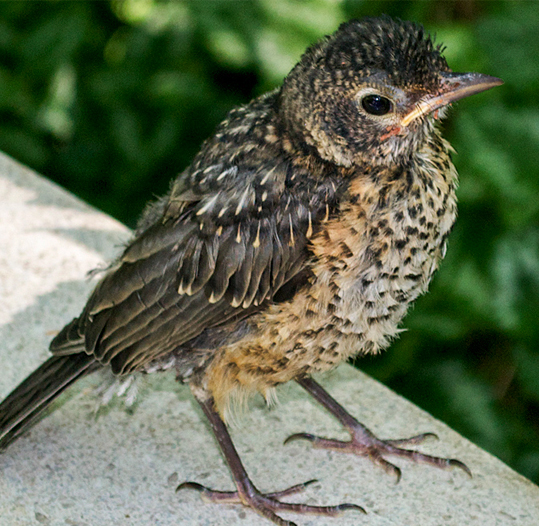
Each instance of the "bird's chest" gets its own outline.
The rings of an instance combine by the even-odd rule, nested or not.
[[[432,276],[445,252],[446,240],[456,216],[456,207],[452,171],[445,174],[425,170],[394,181],[376,183],[364,178],[355,179],[350,186],[350,197],[338,216],[327,223],[313,242],[313,251],[316,257],[313,267],[315,277],[308,293],[315,316],[311,317],[310,323],[324,329],[316,334],[319,342],[313,342],[314,347],[321,349],[311,370],[322,370],[354,354],[376,352],[386,347],[391,339],[399,332],[398,326],[411,302],[426,290]]]
[[[456,217],[455,188],[456,174],[451,164],[444,173],[427,163],[423,171],[380,182],[361,176],[351,182],[348,195],[335,217],[325,221],[311,241],[309,265],[313,275],[310,281],[287,302],[274,304],[249,321],[251,328],[241,340],[221,350],[220,360],[216,360],[214,385],[225,385],[225,375],[232,384],[262,391],[302,375],[330,369],[351,356],[363,353],[372,353],[383,349],[398,332],[398,326],[410,303],[424,292],[445,251],[446,239]]]

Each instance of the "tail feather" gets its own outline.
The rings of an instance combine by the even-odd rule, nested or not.
[[[43,412],[53,401],[57,396],[78,379],[95,370],[97,365],[95,358],[83,352],[65,356],[52,356],[28,377],[3,400],[0,405],[0,450],[4,449],[35,424]]]

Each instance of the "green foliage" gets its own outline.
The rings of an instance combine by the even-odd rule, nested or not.
[[[85,199],[132,226],[146,201],[166,191],[170,179],[187,166],[201,144],[230,108],[278,85],[307,46],[348,18],[384,13],[424,23],[447,47],[446,56],[454,71],[476,70],[504,78],[504,86],[461,102],[445,124],[446,134],[458,153],[454,158],[461,175],[460,217],[450,241],[448,255],[427,296],[421,299],[406,320],[407,331],[384,356],[360,359],[357,364],[534,480],[539,482],[539,259],[539,76],[537,72],[539,13],[536,2],[425,1],[253,0],[201,0],[183,1],[129,0],[104,2],[0,2],[0,149],[62,184]]]

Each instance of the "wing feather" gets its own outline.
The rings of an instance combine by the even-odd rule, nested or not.
[[[165,354],[183,349],[188,352],[189,342],[207,330],[249,315],[264,307],[283,285],[304,269],[308,255],[306,231],[327,208],[328,192],[310,194],[304,189],[318,188],[303,183],[301,191],[288,190],[284,182],[288,172],[280,163],[263,171],[246,170],[221,164],[191,172],[198,182],[186,191],[186,183],[176,183],[167,199],[161,200],[155,210],[149,210],[136,237],[126,248],[122,256],[100,281],[81,316],[61,331],[51,344],[51,351],[57,355],[80,351],[82,342],[86,351],[103,364],[110,364],[115,373],[122,374],[138,369]],[[205,182],[204,192],[196,186],[211,176],[214,180]],[[263,184],[274,193],[254,190]],[[180,212],[170,215],[172,209]],[[232,179],[227,182],[226,174]]]

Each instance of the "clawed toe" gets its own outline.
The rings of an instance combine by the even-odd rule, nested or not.
[[[409,459],[416,463],[423,462],[444,469],[455,467],[461,469],[471,477],[471,471],[464,463],[456,459],[450,459],[433,456],[401,447],[407,445],[417,445],[429,438],[439,438],[433,433],[425,433],[404,439],[388,440],[380,440],[361,424],[359,422],[348,428],[351,434],[351,441],[342,441],[320,437],[307,433],[297,433],[290,436],[285,440],[284,444],[297,440],[308,440],[316,449],[326,449],[349,453],[370,458],[373,462],[381,467],[388,473],[396,477],[397,483],[401,477],[401,471],[398,467],[386,460],[384,456],[396,456]]]
[[[237,490],[232,492],[214,490],[195,482],[188,481],[179,485],[176,490],[191,489],[198,490],[205,501],[220,503],[241,504],[251,509],[280,526],[296,526],[293,522],[285,520],[278,516],[277,512],[311,513],[326,516],[336,516],[347,510],[355,510],[366,513],[362,507],[353,504],[345,503],[334,506],[314,506],[303,504],[282,502],[278,499],[292,495],[302,491],[317,480],[310,480],[304,483],[293,486],[281,491],[263,494],[255,487],[249,477],[234,446],[227,428],[216,409],[214,399],[202,390],[193,389],[193,393],[211,424],[213,432],[230,468]]]
[[[280,498],[300,492],[317,480],[311,480],[304,483],[296,485],[281,491],[264,494],[260,493],[254,486],[249,486],[249,491],[240,493],[238,491],[230,492],[214,490],[195,482],[184,482],[177,487],[176,492],[186,488],[198,490],[205,501],[220,503],[242,504],[250,508],[281,526],[295,526],[295,523],[280,518],[275,512],[281,511],[305,514],[306,513],[328,516],[336,516],[348,510],[355,510],[366,513],[363,508],[355,504],[345,503],[334,506],[314,506],[305,504],[280,502]]]
[[[193,489],[200,492],[204,500],[215,502],[224,502],[242,504],[243,502],[240,497],[238,491],[232,491],[234,492],[213,490],[196,482],[186,481],[178,486],[176,489],[177,492],[183,489]],[[304,490],[308,486],[318,481],[317,479],[313,479],[306,482],[292,486],[282,491],[264,494],[264,496],[270,499],[278,499],[298,493]]]
[[[295,380],[331,413],[336,417],[349,432],[352,438],[348,441],[343,441],[318,437],[308,433],[297,433],[292,435],[285,440],[285,444],[291,441],[299,439],[309,440],[315,448],[329,449],[368,457],[376,464],[382,467],[386,472],[395,476],[398,482],[401,476],[401,470],[384,458],[388,456],[396,456],[409,459],[415,462],[423,462],[444,469],[456,467],[462,470],[471,477],[471,471],[465,464],[458,460],[432,456],[411,449],[407,449],[401,446],[417,445],[430,438],[439,438],[433,433],[424,433],[403,439],[381,440],[343,408],[330,394],[311,378],[306,377]]]
[[[417,445],[422,443],[426,440],[432,438],[438,440],[439,438],[437,434],[431,432],[427,432],[407,438],[403,439],[394,439],[384,440],[384,443],[390,445],[398,447],[408,445]]]
[[[209,502],[217,502],[235,504],[242,503],[237,492],[220,491],[211,489],[198,483],[190,481],[187,481],[177,486],[176,491],[177,493],[183,489],[193,489],[201,493],[202,500]]]

